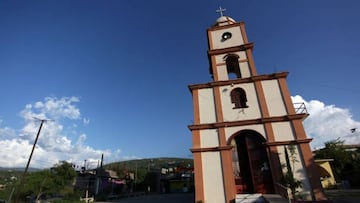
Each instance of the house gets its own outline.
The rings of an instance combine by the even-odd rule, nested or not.
[[[82,192],[82,197],[95,197],[97,198],[101,196],[103,198],[112,195],[112,196],[117,195],[124,193],[125,189],[126,181],[118,177],[115,171],[96,168],[98,169],[88,170],[78,172],[78,176],[77,176],[74,188]]]
[[[320,179],[322,186],[324,189],[328,189],[333,187],[337,184],[336,183],[333,171],[330,163],[334,160],[332,159],[319,159],[314,161],[317,167],[319,173]]]

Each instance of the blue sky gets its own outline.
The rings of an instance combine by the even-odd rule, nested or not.
[[[0,147],[0,166],[18,166],[25,165],[39,123],[31,117],[44,117],[55,121],[45,123],[33,161],[34,166],[45,167],[64,159],[79,162],[85,159],[97,161],[104,152],[106,162],[135,158],[164,157],[182,157],[191,158],[191,133],[187,127],[193,119],[191,94],[186,86],[190,84],[203,83],[211,81],[208,69],[206,29],[212,25],[219,16],[215,11],[220,6],[227,9],[225,13],[236,20],[245,22],[249,40],[255,43],[254,54],[255,63],[259,74],[289,71],[288,83],[291,94],[295,99],[307,102],[311,115],[305,122],[308,135],[314,138],[315,148],[325,141],[341,137],[351,142],[360,142],[359,135],[348,134],[350,128],[360,127],[359,93],[360,37],[360,2],[356,0],[316,0],[237,1],[223,0],[175,1],[155,0],[117,1],[113,0],[101,1],[85,0],[41,1],[0,1]]]

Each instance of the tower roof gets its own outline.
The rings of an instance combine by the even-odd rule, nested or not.
[[[219,26],[228,25],[236,23],[236,21],[232,18],[228,16],[220,16],[216,21],[215,26]]]
[[[230,17],[226,16],[223,15],[223,12],[227,10],[225,9],[220,6],[218,10],[215,11],[219,13],[220,13],[221,16],[217,19],[215,24],[213,25],[216,26],[221,26],[228,25],[236,23],[236,21]]]

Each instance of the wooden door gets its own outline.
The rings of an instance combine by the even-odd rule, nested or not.
[[[236,169],[235,178],[237,193],[273,193],[273,184],[267,156],[266,149],[263,145],[264,141],[260,135],[252,133],[247,133],[245,134],[241,134],[235,138],[236,147],[234,145],[234,151],[236,151],[237,157],[237,162],[233,163],[233,165],[238,164],[238,167],[233,169]]]

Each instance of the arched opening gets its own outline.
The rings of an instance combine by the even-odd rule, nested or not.
[[[237,194],[268,193],[273,193],[274,191],[272,177],[266,148],[264,145],[265,139],[258,133],[254,131],[250,130],[243,130],[234,136],[230,141],[231,145],[233,146],[232,161],[234,175],[236,187]]]
[[[244,90],[241,88],[236,88],[232,90],[230,94],[231,100],[231,101],[234,105],[233,109],[240,108],[246,108],[248,107],[247,102],[247,98],[245,90]]]
[[[225,60],[228,74],[229,79],[232,79],[241,78],[241,75],[239,63],[239,56],[235,54],[230,54],[225,56]]]

